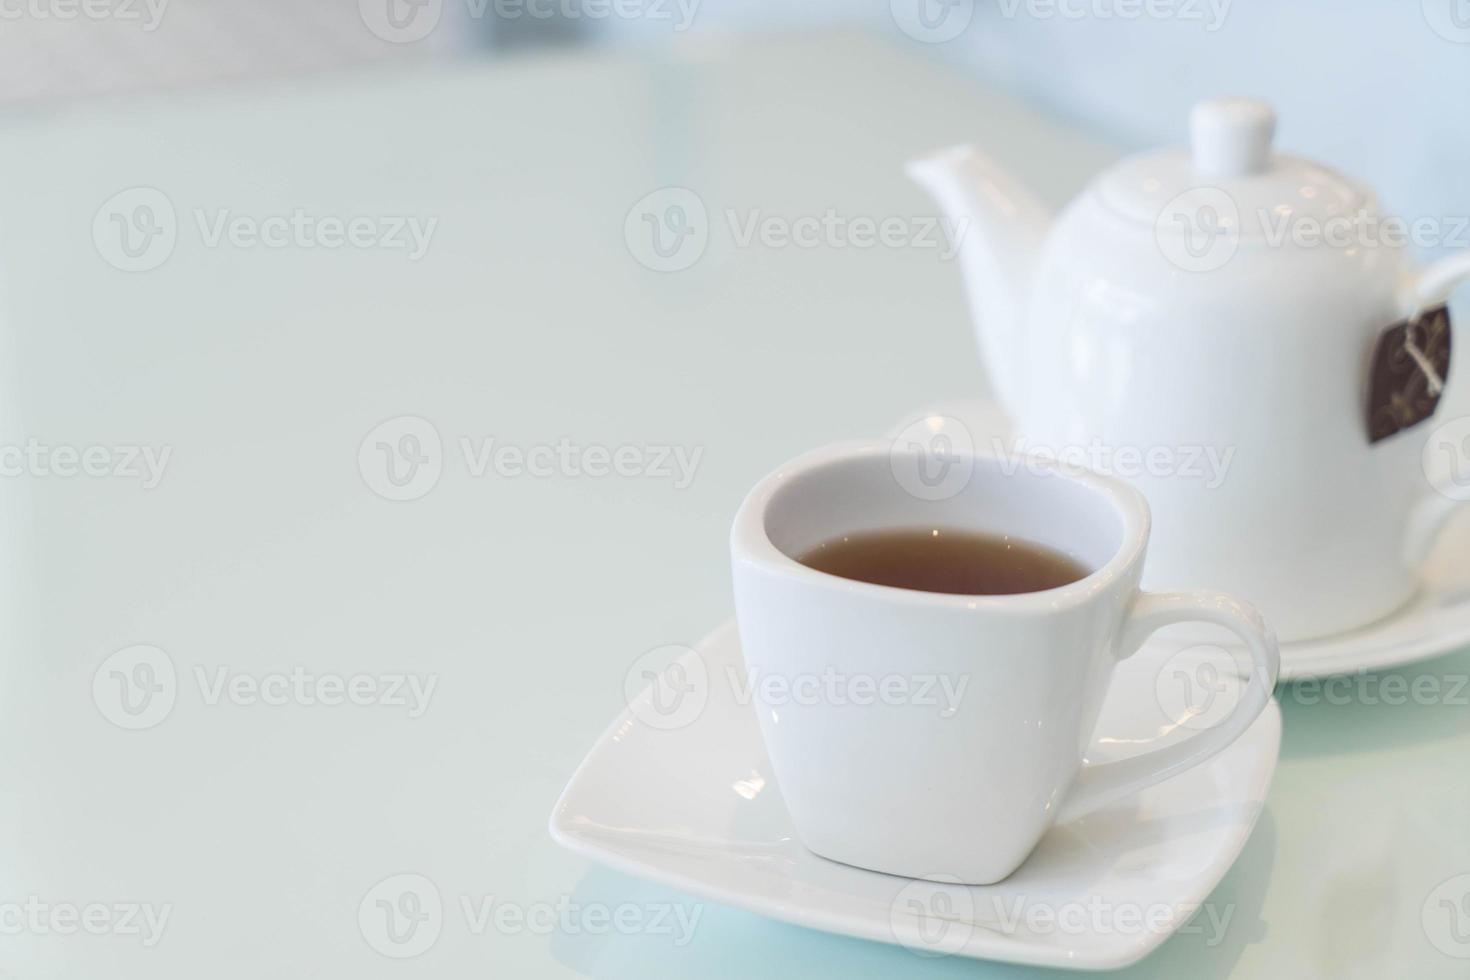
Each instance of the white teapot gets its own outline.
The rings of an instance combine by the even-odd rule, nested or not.
[[[1100,175],[1054,220],[1034,196],[974,147],[954,147],[909,166],[965,235],[959,256],[993,390],[1022,440],[1011,448],[1060,453],[1134,481],[1152,504],[1156,532],[1144,582],[1218,589],[1250,597],[1288,641],[1341,632],[1386,616],[1413,596],[1421,564],[1456,501],[1432,489],[1421,462],[1426,438],[1448,419],[1431,418],[1448,373],[1449,329],[1442,303],[1452,287],[1470,275],[1470,255],[1459,254],[1418,270],[1404,248],[1405,226],[1380,217],[1372,191],[1318,164],[1271,151],[1276,118],[1269,106],[1248,99],[1198,103],[1190,116],[1191,147],[1134,155]],[[1375,376],[1382,404],[1368,404]]]

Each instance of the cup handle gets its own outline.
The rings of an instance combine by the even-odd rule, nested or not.
[[[1202,763],[1230,745],[1248,729],[1269,702],[1279,671],[1279,650],[1275,635],[1253,606],[1225,594],[1205,592],[1141,593],[1133,604],[1119,637],[1120,656],[1131,656],[1153,632],[1172,624],[1201,621],[1226,627],[1244,641],[1253,662],[1248,685],[1230,716],[1221,724],[1171,745],[1111,763],[1085,764],[1059,808],[1057,823],[1065,822],[1095,810]]]

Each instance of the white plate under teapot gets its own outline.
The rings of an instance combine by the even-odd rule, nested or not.
[[[1470,541],[1470,514],[1462,513],[1447,527],[1432,554],[1420,569],[1421,586],[1411,599],[1393,613],[1366,626],[1327,636],[1281,643],[1281,681],[1379,670],[1454,652],[1470,645]],[[956,421],[963,426],[961,438],[969,441],[976,452],[992,452],[1016,447],[1006,418],[992,402],[980,399],[939,404],[907,414],[889,433],[895,439],[930,420],[953,428]],[[1184,646],[1199,642],[1200,636],[1185,637],[1165,631],[1149,641],[1149,646]],[[1222,637],[1217,645],[1229,648],[1233,642]]]

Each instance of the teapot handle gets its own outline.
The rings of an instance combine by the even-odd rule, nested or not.
[[[1409,517],[1402,559],[1409,568],[1418,570],[1428,558],[1443,527],[1462,505],[1470,501],[1470,475],[1452,471],[1447,475],[1448,485],[1442,485],[1430,477],[1433,487],[1415,505]],[[1457,286],[1470,279],[1470,251],[1463,251],[1432,263],[1412,279],[1410,291],[1410,313],[1444,303]],[[1470,444],[1461,448],[1470,453]]]
[[[1412,278],[1410,293],[1410,312],[1438,305],[1446,301],[1455,287],[1470,279],[1470,249],[1449,256],[1432,263]]]

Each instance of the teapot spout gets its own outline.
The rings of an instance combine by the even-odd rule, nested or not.
[[[1035,269],[1050,220],[1048,209],[1030,191],[974,146],[958,146],[909,162],[905,172],[929,192],[960,239],[958,255],[970,309],[993,392],[1001,407],[1014,421],[1021,413],[1027,380],[1025,336],[1026,308]]]

